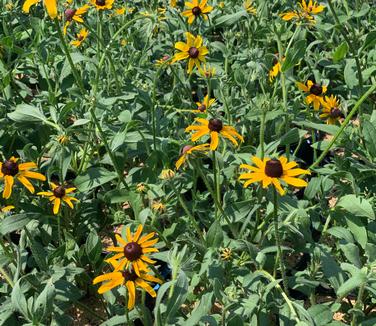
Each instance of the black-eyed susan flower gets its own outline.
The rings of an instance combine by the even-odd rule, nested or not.
[[[203,46],[203,41],[202,37],[198,35],[197,37],[188,32],[186,34],[187,43],[181,42],[177,42],[174,47],[182,52],[176,53],[173,58],[172,62],[188,59],[188,70],[187,68],[188,73],[191,73],[194,66],[196,66],[200,72],[201,70],[201,63],[206,61],[205,57],[209,52],[207,47]]]
[[[170,5],[173,9],[174,8],[177,6],[177,0],[170,0]]]
[[[222,260],[227,261],[232,259],[232,250],[229,248],[221,248],[220,251],[220,256]]]
[[[192,24],[196,18],[200,16],[205,20],[209,19],[208,18],[207,14],[211,12],[213,9],[213,7],[207,5],[208,0],[201,0],[201,2],[198,1],[200,0],[189,0],[192,2],[185,2],[185,6],[189,8],[188,10],[183,11],[182,15],[188,18],[188,24]]]
[[[132,235],[129,227],[126,228],[126,239],[124,239],[118,234],[114,234],[120,246],[117,247],[111,246],[107,248],[108,251],[117,253],[105,261],[114,265],[115,271],[122,270],[131,266],[135,270],[136,274],[140,276],[141,271],[147,271],[147,264],[153,264],[156,262],[145,255],[154,252],[158,252],[158,249],[153,247],[158,241],[158,237],[153,239],[155,232],[152,232],[142,236],[141,235],[143,227],[140,223],[134,235]]]
[[[241,174],[238,180],[246,180],[243,186],[248,187],[251,183],[262,182],[262,187],[265,188],[272,184],[282,196],[285,192],[281,185],[281,181],[287,185],[291,185],[295,187],[306,187],[308,182],[295,177],[304,174],[310,174],[310,171],[298,168],[294,168],[298,165],[295,161],[288,162],[286,157],[281,156],[277,159],[264,158],[263,160],[254,156],[251,159],[256,166],[252,166],[247,164],[241,164],[240,167],[252,171],[250,172]]]
[[[64,134],[60,135],[59,134],[56,138],[57,142],[62,145],[64,146],[68,144],[69,144],[70,140],[70,137],[68,135]]]
[[[72,41],[71,42],[70,44],[76,47],[80,47],[81,45],[87,37],[88,35],[88,30],[86,28],[82,28],[78,34],[77,35],[77,39]]]
[[[209,135],[211,139],[210,146],[210,150],[215,151],[219,144],[219,136],[229,139],[236,147],[238,145],[238,141],[235,139],[238,138],[242,142],[244,141],[243,137],[236,131],[234,127],[226,125],[219,119],[215,118],[208,120],[200,118],[194,119],[201,124],[199,125],[192,125],[188,126],[185,130],[186,132],[193,131],[195,132],[191,136],[191,141],[195,142],[206,135]]]
[[[215,99],[213,97],[211,100],[207,94],[204,98],[205,99],[201,102],[196,102],[197,108],[196,110],[192,110],[193,113],[206,113],[209,108],[215,103]]]
[[[13,186],[16,179],[32,193],[35,191],[34,187],[28,179],[34,179],[43,181],[47,180],[45,176],[39,173],[31,171],[29,170],[37,168],[36,164],[32,162],[22,163],[18,163],[19,159],[12,156],[10,159],[0,163],[0,180],[4,179],[4,189],[2,194],[3,198],[8,199],[11,195]]]
[[[203,144],[202,144],[195,146],[187,145],[183,147],[181,156],[180,157],[175,164],[177,170],[182,166],[180,165],[184,164],[190,155],[195,154],[195,152],[199,152],[204,153],[208,152],[210,148],[210,145],[207,143]]]
[[[275,59],[273,66],[269,72],[269,81],[272,82],[278,76],[281,71],[282,64],[281,63],[278,59]],[[283,62],[285,58],[284,59],[283,57],[281,61]]]
[[[147,282],[151,282],[160,284],[164,283],[161,280],[152,275],[148,274],[149,271],[143,271],[139,276],[133,269],[129,270],[116,271],[101,275],[97,277],[93,281],[94,285],[99,283],[104,282],[98,289],[98,293],[102,294],[116,287],[124,285],[126,286],[128,294],[128,302],[127,304],[128,310],[132,310],[134,308],[136,299],[136,291],[137,287],[141,288],[148,292],[152,297],[156,297],[156,293],[153,289]]]
[[[256,15],[257,11],[255,7],[253,7],[252,0],[246,0],[243,4],[244,9],[249,13],[251,14]]]
[[[320,118],[325,119],[326,119],[326,123],[332,125],[336,124],[343,115],[341,110],[339,109],[340,104],[336,96],[331,95],[330,97],[326,96],[325,95],[325,99],[323,102],[323,107],[321,115],[320,113]]]
[[[76,188],[73,187],[67,188],[61,185],[57,185],[51,182],[50,184],[52,191],[40,192],[37,193],[37,195],[44,196],[48,197],[49,201],[53,203],[53,212],[55,215],[59,213],[60,208],[63,203],[66,203],[72,210],[74,207],[72,201],[77,201],[79,200],[72,196],[68,196],[68,194],[71,194]]]
[[[311,23],[315,23],[315,21],[313,15],[316,15],[323,11],[326,8],[322,5],[318,5],[316,1],[309,0],[308,5],[306,1],[307,0],[301,0],[301,3],[299,3],[300,9],[280,14],[281,18],[286,21],[289,21],[293,19],[300,21],[302,20],[306,20]]]
[[[327,86],[318,84],[310,80],[308,80],[306,84],[305,84],[298,82],[297,84],[298,88],[306,93],[310,93],[309,94],[306,98],[306,102],[309,106],[312,102],[315,111],[319,110],[320,106],[323,102],[323,96],[326,92],[327,90]]]
[[[67,29],[70,24],[74,21],[78,23],[83,23],[84,21],[82,17],[89,9],[91,7],[87,4],[77,9],[67,8],[64,13],[65,18],[64,33],[65,34],[67,33]]]
[[[44,0],[43,3],[48,15],[52,19],[56,18],[58,14],[57,11],[57,1],[55,0]],[[22,8],[22,10],[23,12],[28,14],[30,11],[31,6],[35,5],[41,2],[41,0],[26,0],[23,5]]]
[[[98,11],[101,10],[108,10],[112,9],[112,8],[114,1],[115,0],[90,0],[90,2]]]
[[[159,177],[159,178],[163,180],[167,180],[171,179],[175,176],[175,172],[173,170],[169,169],[163,169],[160,174]]]
[[[214,67],[211,67],[205,64],[202,66],[202,70],[200,72],[201,75],[206,78],[211,78],[215,76],[216,70]]]
[[[152,203],[151,207],[154,212],[160,213],[160,214],[165,212],[166,210],[166,205],[162,203],[163,202],[157,200]]]

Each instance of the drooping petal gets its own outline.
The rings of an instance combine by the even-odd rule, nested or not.
[[[128,304],[127,306],[129,310],[132,310],[134,308],[135,302],[135,298],[136,294],[135,285],[133,281],[127,281],[126,284],[126,286],[128,290]]]
[[[218,133],[219,132],[214,131],[210,132],[211,141],[210,144],[210,150],[214,151],[215,150],[217,149],[219,142],[219,137]]]
[[[40,173],[35,172],[31,171],[25,171],[27,170],[23,171],[20,174],[28,178],[35,179],[43,181],[46,181],[46,177]]]
[[[309,88],[304,84],[299,82],[297,82],[297,85],[299,89],[305,92],[309,92]]]
[[[205,127],[202,127],[199,131],[193,134],[192,133],[191,140],[195,142],[196,141],[202,137],[207,134],[209,134],[209,129]]]
[[[156,297],[156,293],[150,285],[140,278],[138,278],[135,282],[138,286],[146,290],[152,297]]]
[[[61,199],[59,198],[55,198],[53,208],[53,212],[56,216],[58,214],[60,207],[61,203]]]
[[[104,274],[96,277],[93,281],[93,285],[98,284],[96,283],[102,282],[107,280],[118,279],[119,277],[119,273],[121,277],[121,273],[117,272],[112,272],[110,273]]]
[[[9,175],[5,175],[4,178],[4,183],[3,198],[8,199],[11,195],[14,182],[14,178],[13,177]]]
[[[188,157],[184,154],[176,161],[175,166],[178,171],[179,169],[184,162],[186,161],[186,157]]]
[[[30,10],[30,7],[40,2],[40,0],[26,0],[23,5],[22,8],[22,10],[23,12],[28,14]]]
[[[101,294],[102,294],[122,284],[123,283],[123,279],[121,278],[111,281],[104,284],[98,289],[98,293]]]
[[[285,193],[285,190],[282,188],[280,183],[278,179],[276,178],[271,178],[271,180],[273,184],[277,190],[280,194],[282,197]]]
[[[46,8],[46,10],[48,14],[51,19],[55,19],[57,16],[58,15],[57,10],[57,1],[55,0],[44,0],[44,4]]]
[[[27,178],[21,175],[20,175],[17,177],[18,181],[19,181],[27,188],[29,192],[34,193],[35,190],[33,186]]]

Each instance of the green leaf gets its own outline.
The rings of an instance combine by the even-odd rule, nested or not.
[[[362,265],[360,260],[359,249],[357,245],[350,243],[346,243],[348,244],[341,244],[340,247],[348,261],[358,268],[361,268]]]
[[[312,317],[315,322],[315,326],[325,326],[332,321],[333,315],[328,305],[318,304],[311,307],[307,310],[308,312]]]
[[[328,233],[338,238],[338,239],[342,239],[346,241],[348,243],[353,243],[354,241],[354,239],[350,231],[347,229],[343,227],[336,226],[327,230],[327,234]]]
[[[280,145],[284,145],[283,146],[290,144],[296,143],[308,132],[305,130],[301,130],[297,128],[293,128],[286,133],[286,134],[281,137],[280,141]]]
[[[372,206],[368,200],[360,197],[355,196],[357,195],[349,194],[351,195],[346,195],[339,199],[339,200],[336,206],[340,207],[351,213],[356,216],[360,216],[369,218],[370,219],[375,219],[375,214],[373,210]]]
[[[368,49],[366,48],[371,48],[375,46],[376,44],[376,31],[372,31],[367,34],[367,35],[363,45],[361,49],[361,51]]]
[[[34,315],[37,315],[39,320],[41,321],[48,317],[52,312],[53,311],[53,307],[55,294],[55,290],[54,286],[51,281],[52,280],[49,280],[46,285],[45,287],[36,300],[34,306]]]
[[[75,180],[75,184],[80,192],[86,192],[91,190],[106,183],[111,181],[117,177],[117,174],[102,167],[94,167],[87,170],[86,174],[78,176]]]
[[[85,244],[85,248],[86,254],[87,254],[89,259],[92,263],[96,263],[99,259],[102,251],[102,244],[95,230],[92,230],[89,235],[87,239]]]
[[[26,293],[26,289],[22,289],[21,285],[21,281],[24,279],[20,278],[12,290],[11,297],[12,304],[15,309],[23,315],[23,317],[29,321],[31,320],[31,317],[29,312],[27,303],[26,298],[24,294],[24,290]]]
[[[213,303],[213,298],[214,294],[212,293],[207,293],[202,296],[198,306],[194,309],[188,318],[182,325],[183,326],[195,326],[199,324],[200,319],[208,313],[209,313]]]
[[[334,135],[339,131],[339,127],[334,125],[331,125],[314,123],[306,121],[294,121],[293,123],[303,127],[310,128],[324,132],[329,134]]]
[[[336,62],[337,62],[343,59],[346,55],[349,49],[347,42],[344,41],[341,45],[339,45],[333,54],[333,61]]]
[[[20,104],[16,106],[16,110],[6,115],[12,120],[18,122],[26,122],[30,123],[35,122],[43,122],[47,121],[47,119],[44,114],[39,108],[26,104]]]
[[[371,156],[376,157],[376,129],[374,125],[370,122],[368,120],[364,120],[362,123],[363,130],[363,134],[365,141],[367,150]]]
[[[342,298],[346,296],[352,291],[367,281],[367,277],[364,273],[360,272],[359,273],[351,277],[340,286],[337,290],[337,295]]]
[[[188,280],[186,274],[182,271],[180,271],[179,275],[175,282],[174,286],[174,290],[172,295],[170,299],[168,300],[165,315],[166,313],[166,318],[167,322],[169,322],[173,323],[173,321],[176,316],[176,314],[178,310],[185,301],[188,293]]]
[[[300,40],[296,42],[295,41],[295,45],[292,50],[289,51],[283,63],[281,68],[282,72],[285,72],[292,68],[294,65],[298,64],[300,60],[304,57],[307,48],[307,44],[306,40]]]
[[[357,77],[356,68],[356,63],[355,59],[350,59],[346,60],[346,65],[344,71],[344,77],[346,84],[349,88],[350,89],[352,89],[359,84]]]
[[[332,256],[329,251],[327,247],[323,246],[320,246],[321,254],[321,259],[323,271],[326,278],[327,278],[334,289],[338,289],[344,281],[345,274],[344,273],[336,261]]]
[[[209,247],[213,247],[218,248],[222,243],[224,237],[223,235],[223,231],[221,227],[220,223],[217,219],[210,227],[207,234],[207,246]]]
[[[228,26],[230,26],[234,24],[240,20],[243,17],[247,16],[247,12],[245,11],[240,11],[232,14],[220,15],[218,16],[219,18],[215,20],[215,26],[223,25]]]
[[[367,231],[365,226],[360,217],[350,214],[346,214],[345,217],[344,217],[349,228],[349,229],[354,236],[355,240],[360,244],[364,250],[368,241]]]
[[[17,230],[21,229],[31,221],[31,220],[36,219],[40,216],[40,214],[30,213],[23,213],[25,214],[20,214],[10,215],[0,222],[0,234],[4,235]]]

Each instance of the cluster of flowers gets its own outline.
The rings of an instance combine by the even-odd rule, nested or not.
[[[207,153],[209,150],[216,151],[219,145],[219,141],[220,137],[228,139],[237,147],[239,141],[244,143],[244,138],[236,131],[234,127],[224,124],[221,119],[214,116],[210,109],[215,104],[215,99],[210,99],[210,94],[207,94],[202,102],[197,102],[197,109],[191,111],[197,113],[208,116],[210,114],[212,118],[195,118],[197,124],[190,125],[184,130],[187,132],[193,131],[190,141],[195,142],[209,135],[210,139],[210,143],[199,144],[195,146],[189,145],[183,147],[182,154],[176,163],[176,168],[179,169],[186,160],[196,152]],[[310,174],[309,171],[297,168],[297,163],[293,161],[289,163],[286,158],[282,156],[277,159],[252,157],[252,161],[256,164],[257,167],[245,164],[239,166],[252,172],[240,174],[240,180],[247,180],[244,184],[244,188],[255,182],[262,182],[262,186],[266,189],[269,185],[273,185],[281,195],[285,195],[285,191],[282,187],[280,181],[298,187],[305,187],[308,182],[295,177],[304,174]],[[188,32],[186,34],[186,42],[176,42],[175,47],[179,52],[174,55],[172,63],[184,60],[188,60],[187,69],[188,73],[191,74],[195,66],[202,75],[202,67],[206,62],[206,57],[209,53],[208,48],[203,45],[203,39],[200,35],[195,36]],[[194,23],[195,19],[201,16],[207,19],[207,14],[211,12],[213,8],[207,5],[207,1],[204,0],[199,4],[197,0],[193,0],[184,4],[190,9],[183,12],[184,16],[188,17],[188,24]],[[257,10],[251,6],[251,2],[248,0],[247,5],[248,12],[255,14]]]
[[[15,181],[18,180],[29,192],[34,193],[35,189],[29,179],[34,179],[42,181],[46,181],[46,177],[38,172],[30,171],[35,168],[36,170],[37,166],[34,162],[18,163],[19,159],[12,156],[10,159],[0,163],[0,180],[4,180],[4,187],[2,195],[3,199],[10,199]],[[66,203],[70,208],[74,208],[72,201],[79,201],[74,197],[69,195],[77,188],[71,187],[68,188],[51,182],[50,185],[52,191],[38,192],[37,195],[48,197],[50,202],[53,204],[53,213],[56,215],[59,211],[62,203]],[[2,211],[5,212],[15,207],[10,205],[3,208]]]

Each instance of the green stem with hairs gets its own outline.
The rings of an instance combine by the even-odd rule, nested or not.
[[[326,149],[324,150],[318,158],[309,168],[309,169],[313,169],[318,166],[320,162],[324,159],[327,154],[331,149],[346,127],[352,118],[358,110],[363,102],[376,90],[376,84],[373,85],[373,86],[369,88],[367,92],[363,94],[363,96],[358,100],[354,106],[354,107],[343,122],[340,128],[337,133],[330,142]]]
[[[362,307],[363,298],[364,294],[365,288],[366,283],[362,283],[359,288],[357,299],[355,304],[354,308],[359,309],[363,308]],[[358,325],[357,321],[357,317],[356,313],[357,312],[353,313],[352,321],[351,322],[351,326],[356,326]]]
[[[289,294],[286,274],[284,260],[283,256],[283,252],[281,248],[281,241],[279,229],[278,212],[278,196],[277,191],[273,186],[273,202],[274,210],[273,214],[274,220],[274,227],[275,237],[278,255],[277,259],[279,262],[283,284],[284,290],[288,297]]]

